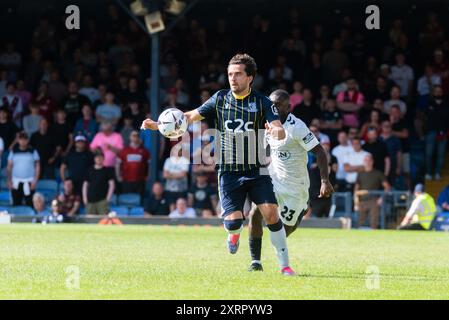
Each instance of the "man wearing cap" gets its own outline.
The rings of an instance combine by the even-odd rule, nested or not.
[[[424,192],[424,188],[423,184],[416,184],[414,191],[415,198],[411,205],[411,206],[398,228],[400,230],[429,230],[432,222],[437,212],[436,205],[434,200],[428,193]]]
[[[24,132],[20,132],[17,139],[18,143],[9,154],[8,159],[7,174],[8,172],[8,186],[11,191],[14,206],[22,205],[22,201],[25,200],[25,204],[31,207],[32,205],[32,198],[40,173],[40,160],[38,152],[29,145],[29,140],[28,135]]]
[[[85,178],[86,174],[88,170],[94,163],[93,158],[93,154],[89,151],[87,138],[83,135],[77,135],[74,140],[75,142],[75,150],[71,150],[67,156],[62,159],[62,163],[60,169],[60,175],[63,182],[66,178],[70,178],[73,182],[74,190],[75,195],[81,195],[83,182]]]

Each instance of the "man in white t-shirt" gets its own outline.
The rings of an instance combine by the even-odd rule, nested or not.
[[[392,66],[391,69],[390,79],[391,79],[400,87],[401,91],[401,97],[405,97],[410,95],[413,87],[414,74],[413,70],[409,65],[405,64],[405,55],[402,53],[397,53],[395,57],[396,65]]]
[[[344,165],[344,169],[346,173],[345,179],[348,185],[347,189],[351,188],[352,191],[355,184],[357,179],[357,174],[365,170],[364,166],[364,162],[365,156],[370,154],[362,149],[361,142],[360,138],[356,136],[352,140],[351,142],[353,150],[347,153],[343,161]]]
[[[344,162],[348,154],[354,152],[352,145],[349,140],[346,131],[342,131],[338,133],[338,138],[339,145],[333,148],[332,155],[336,157],[338,165],[338,169],[336,174],[336,178],[339,191],[346,191],[346,176],[347,174],[344,167]]]
[[[169,214],[169,218],[195,218],[196,216],[195,210],[191,207],[187,207],[187,202],[185,198],[178,198],[176,202],[176,209]]]
[[[188,184],[189,159],[177,155],[172,152],[172,155],[168,158],[165,161],[163,169],[163,176],[166,181],[165,189],[168,202],[169,202],[170,210],[173,211],[175,206],[176,201],[180,198],[184,198],[187,196]]]

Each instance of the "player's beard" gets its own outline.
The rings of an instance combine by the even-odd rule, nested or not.
[[[248,93],[250,89],[250,87],[249,85],[245,87],[240,87],[242,86],[237,85],[237,88],[233,90],[231,86],[231,88],[232,92],[236,95],[241,96]]]

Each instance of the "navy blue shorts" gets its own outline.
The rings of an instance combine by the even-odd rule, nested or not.
[[[253,170],[244,172],[220,172],[218,177],[219,183],[219,193],[222,211],[222,218],[236,211],[240,211],[243,213],[245,202],[247,197],[257,205],[265,203],[274,204],[278,204],[275,196],[271,179],[269,175],[259,175],[259,168]]]

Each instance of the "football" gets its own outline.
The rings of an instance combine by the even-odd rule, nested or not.
[[[161,134],[168,138],[178,138],[184,134],[187,130],[188,124],[187,120],[182,111],[176,108],[170,108],[163,111],[160,115],[158,119],[158,128]]]

